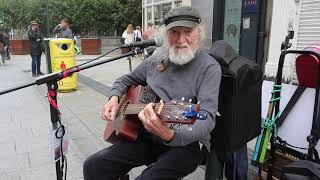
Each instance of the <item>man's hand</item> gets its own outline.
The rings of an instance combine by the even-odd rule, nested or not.
[[[115,120],[117,111],[119,107],[118,100],[119,102],[119,100],[118,96],[112,96],[109,101],[105,104],[102,110],[102,119],[109,121],[111,121]]]
[[[140,112],[138,116],[141,121],[143,124],[146,130],[158,136],[162,139],[166,141],[170,141],[173,137],[174,135],[174,131],[170,130],[167,126],[167,123],[164,123],[155,113],[153,107],[154,106],[153,103],[150,103]]]

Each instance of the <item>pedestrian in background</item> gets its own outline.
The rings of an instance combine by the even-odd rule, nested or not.
[[[132,24],[129,24],[124,32],[123,31],[122,38],[126,39],[125,40],[124,42],[125,44],[129,44],[133,42],[134,42],[134,32]]]
[[[155,37],[156,31],[154,27],[152,22],[148,22],[147,27],[143,33],[142,34],[142,39],[145,40],[152,38],[154,35]]]
[[[39,29],[39,26],[37,22],[35,21],[31,21],[31,27],[28,32],[28,36],[30,44],[30,52],[32,60],[31,66],[32,72],[32,76],[34,77],[39,75],[43,75],[43,73],[41,71],[41,64],[42,46],[42,40],[43,38]]]
[[[136,26],[136,29],[134,31],[134,40],[135,42],[143,40],[142,39],[142,35],[140,26]]]
[[[129,24],[126,29],[122,34],[122,38],[124,39],[124,44],[129,44],[134,42],[134,32],[132,24]],[[122,48],[122,53],[126,53],[130,51],[130,48]]]
[[[2,36],[4,45],[4,54],[5,60],[10,60],[10,39],[9,35],[4,32],[2,32]]]
[[[58,25],[54,28],[53,33],[55,34],[57,38],[65,38],[74,39],[74,37],[73,37],[71,29],[69,27],[69,21],[66,19],[62,19]]]
[[[0,59],[1,57],[0,65],[5,63],[5,39],[4,35],[2,31],[0,31]]]
[[[147,28],[146,29],[142,34],[142,39],[145,40],[153,38],[156,34],[156,29],[154,27],[152,22],[148,22]],[[152,55],[156,48],[157,47],[151,46],[144,49],[144,58],[147,58]]]

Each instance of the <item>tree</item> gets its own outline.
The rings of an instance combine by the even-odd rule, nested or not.
[[[59,24],[61,19],[66,18],[71,22],[71,29],[75,32],[82,33],[87,36],[91,36],[112,35],[114,31],[121,33],[126,27],[130,23],[134,25],[141,25],[141,13],[142,5],[141,0],[65,0],[0,0],[0,1],[4,1],[0,6],[0,11],[2,7],[5,17],[5,21],[8,27],[22,31],[26,30],[29,25],[30,21],[35,20],[40,24],[43,32],[46,32],[46,14],[48,13],[50,20],[49,31],[51,32],[54,27]],[[45,9],[48,5],[48,11]]]

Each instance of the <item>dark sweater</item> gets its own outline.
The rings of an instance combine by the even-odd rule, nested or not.
[[[183,97],[189,98],[194,97],[200,102],[201,111],[207,111],[208,115],[206,120],[197,120],[193,126],[192,124],[192,131],[176,131],[173,138],[169,143],[162,142],[165,144],[171,146],[183,146],[196,141],[200,142],[210,150],[210,133],[213,129],[215,125],[215,117],[218,107],[218,103],[219,89],[221,77],[221,69],[219,64],[210,56],[202,52],[198,52],[192,61],[184,65],[177,65],[169,62],[165,71],[161,72],[157,70],[157,66],[160,62],[159,58],[152,56],[144,61],[134,70],[130,73],[123,76],[117,79],[112,88],[111,93],[113,95],[121,97],[132,84],[139,85],[149,85],[156,94],[163,100],[167,102],[173,99],[179,100]]]

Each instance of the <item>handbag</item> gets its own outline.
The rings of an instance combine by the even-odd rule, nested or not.
[[[124,44],[125,40],[126,39],[121,37],[120,39],[120,43],[123,44]]]
[[[4,53],[4,43],[0,43],[0,53]]]

